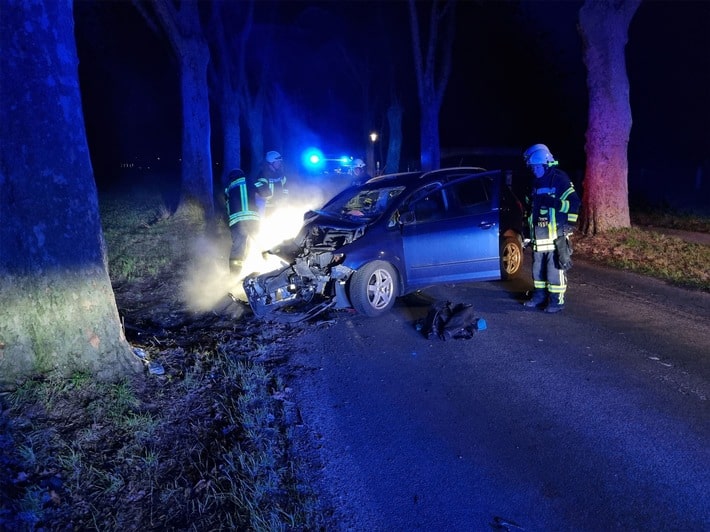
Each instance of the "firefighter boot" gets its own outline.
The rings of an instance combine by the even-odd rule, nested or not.
[[[545,302],[546,298],[546,291],[543,289],[535,289],[530,300],[524,302],[523,305],[526,308],[542,308]]]
[[[564,308],[564,294],[550,294],[550,300],[548,305],[543,312],[550,313],[556,313],[561,312]]]
[[[234,276],[238,276],[241,272],[243,265],[243,261],[241,260],[234,259],[230,259],[229,264],[230,269],[230,273]]]

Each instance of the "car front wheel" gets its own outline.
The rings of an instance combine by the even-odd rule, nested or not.
[[[501,260],[501,271],[502,279],[510,279],[516,276],[521,271],[523,260],[523,253],[522,246],[516,237],[507,236],[502,243],[500,256]]]
[[[391,310],[397,296],[397,275],[394,269],[389,263],[382,261],[374,261],[365,265],[353,274],[350,285],[350,298],[353,308],[359,313],[372,317],[381,315]]]

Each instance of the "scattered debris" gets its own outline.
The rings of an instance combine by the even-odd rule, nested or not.
[[[134,347],[133,350],[134,355],[142,361],[148,368],[149,373],[155,375],[164,375],[165,371],[163,367],[159,362],[150,360],[145,350],[139,347]]]

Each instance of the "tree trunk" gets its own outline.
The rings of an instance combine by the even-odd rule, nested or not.
[[[440,143],[438,123],[439,118],[440,106],[430,103],[432,98],[426,98],[422,103],[420,107],[421,120],[420,127],[420,158],[422,167],[421,169],[426,171],[440,168]]]
[[[106,254],[100,223],[97,192],[91,167],[78,82],[78,61],[74,36],[71,0],[5,0],[0,25],[1,42],[0,67],[3,78],[0,100],[0,337],[0,390],[12,389],[21,380],[33,375],[55,373],[65,377],[77,371],[86,371],[103,380],[112,381],[142,369],[142,364],[133,356],[124,336],[108,274]]]
[[[147,9],[139,0],[133,0],[134,4],[144,17],[149,25],[157,31],[157,24],[163,29],[179,65],[183,120],[181,165],[182,183],[179,210],[185,211],[196,205],[210,223],[214,221],[213,180],[211,158],[209,101],[207,82],[207,69],[210,57],[209,49],[202,30],[197,2],[193,0],[182,1],[176,4],[173,0],[155,0],[145,5],[151,7],[152,11]],[[158,19],[156,24],[151,13]]]
[[[414,0],[409,0],[409,15],[421,118],[420,155],[422,170],[430,170],[440,168],[440,146],[438,122],[444,93],[450,76],[455,23],[456,0],[448,0],[441,3],[435,1],[431,5],[428,19],[429,23],[426,48],[422,48],[417,5]],[[439,38],[439,30],[442,30],[443,36]],[[437,65],[437,59],[441,60],[441,65]]]
[[[386,163],[382,173],[395,173],[399,171],[400,163],[402,139],[403,138],[402,129],[402,117],[403,113],[402,106],[398,103],[394,103],[389,108],[387,114],[389,130],[389,139]]]
[[[183,46],[189,52],[181,54],[181,87],[184,124],[182,146],[182,185],[180,207],[184,209],[196,204],[203,210],[206,219],[211,220],[214,216],[212,167],[211,160],[209,102],[207,86],[207,67],[209,60],[209,54],[206,44],[202,41],[198,42],[186,41]]]
[[[641,0],[587,0],[579,12],[579,30],[583,44],[583,56],[587,71],[587,84],[589,96],[589,113],[585,147],[587,159],[581,217],[581,229],[586,234],[594,234],[612,229],[630,226],[628,199],[628,157],[627,150],[632,121],[629,99],[629,86],[625,61],[625,48],[628,38],[628,29],[632,18]]]
[[[245,51],[240,49],[237,43],[244,43],[250,33],[254,5],[250,2],[244,15],[241,3],[210,3],[210,30],[207,34],[211,53],[209,66],[211,77],[212,101],[216,103],[222,128],[223,166],[221,170],[220,182],[224,190],[228,185],[228,175],[233,169],[242,168],[241,149],[241,113],[239,84],[244,82],[240,75],[246,69],[241,66],[245,60]],[[242,28],[226,27],[224,20],[245,20]],[[222,197],[223,190],[219,190],[218,197]]]
[[[224,92],[225,96],[223,101],[220,102],[221,115],[223,135],[223,147],[224,155],[223,160],[222,179],[225,187],[229,184],[225,182],[229,173],[233,169],[242,167],[241,158],[241,135],[239,98],[236,92],[230,93]]]

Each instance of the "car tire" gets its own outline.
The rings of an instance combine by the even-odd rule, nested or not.
[[[397,296],[397,275],[394,268],[388,263],[383,261],[374,261],[366,264],[354,273],[350,282],[350,301],[354,309],[359,313],[372,317],[384,314],[390,310],[394,304]]]
[[[522,269],[523,259],[523,248],[518,238],[512,236],[508,236],[503,239],[500,252],[501,268],[501,278],[504,280],[511,279],[517,276]]]

